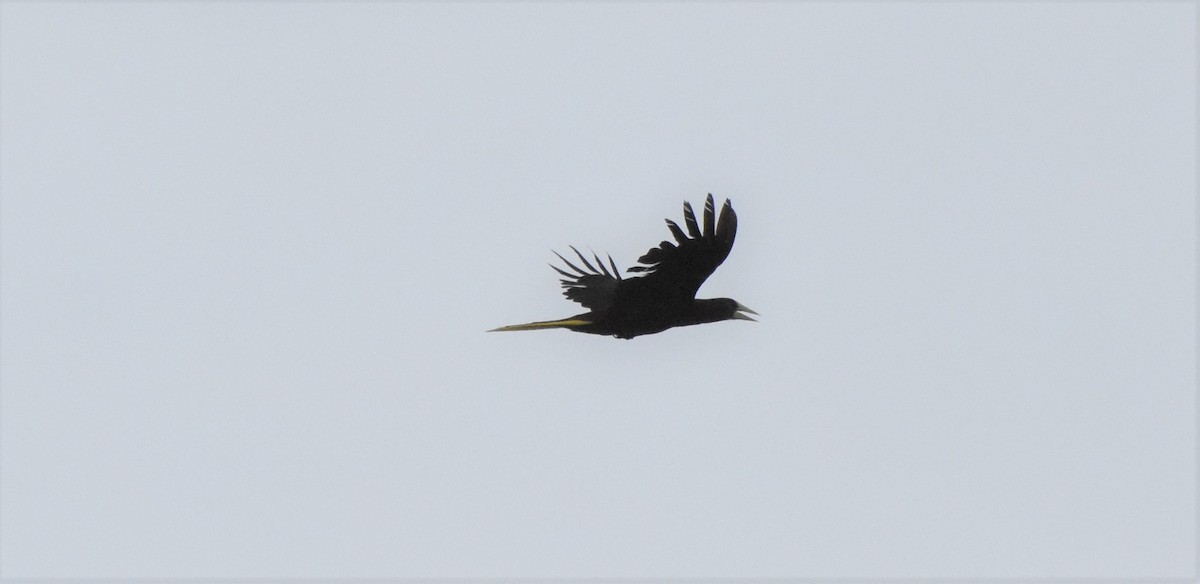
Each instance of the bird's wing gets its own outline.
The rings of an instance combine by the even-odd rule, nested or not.
[[[718,219],[714,222],[714,198],[709,194],[705,203],[702,230],[689,203],[684,202],[684,218],[688,233],[684,233],[676,223],[667,218],[666,222],[677,243],[666,241],[651,249],[637,261],[642,265],[630,267],[627,272],[646,272],[641,284],[648,288],[653,288],[660,296],[693,299],[699,287],[727,257],[733,247],[737,226],[737,217],[728,199],[723,206]]]
[[[575,248],[571,247],[586,268],[581,269],[556,252],[554,252],[574,273],[568,272],[553,265],[549,266],[565,278],[560,281],[564,289],[563,294],[569,299],[593,311],[602,312],[608,309],[612,304],[618,287],[623,281],[615,264],[609,255],[608,260],[612,268],[611,273],[597,254],[593,254],[598,268],[592,265],[587,258]]]

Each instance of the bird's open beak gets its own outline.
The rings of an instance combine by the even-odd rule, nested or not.
[[[757,322],[755,319],[743,313],[743,312],[758,315],[758,313],[751,309],[739,303],[738,302],[737,308],[732,318],[735,319],[747,320]]]

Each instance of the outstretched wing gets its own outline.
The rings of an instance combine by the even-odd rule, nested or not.
[[[556,252],[554,252],[574,273],[570,273],[553,265],[549,266],[565,278],[560,281],[564,289],[564,296],[596,312],[606,311],[612,304],[618,287],[622,281],[619,271],[609,255],[608,260],[612,269],[611,273],[601,259],[593,253],[598,269],[591,264],[584,255],[572,246],[573,250],[587,269],[581,269]]]
[[[700,286],[726,258],[732,249],[737,229],[737,217],[728,199],[723,206],[718,219],[714,222],[714,198],[709,194],[705,203],[702,231],[689,202],[684,202],[684,220],[689,234],[684,233],[676,223],[667,218],[666,222],[677,243],[664,241],[657,247],[651,249],[637,261],[643,265],[630,267],[627,272],[646,272],[642,285],[653,289],[659,296],[693,299]]]

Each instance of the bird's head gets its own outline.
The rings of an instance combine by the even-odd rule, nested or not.
[[[746,313],[758,315],[758,313],[734,300],[729,298],[717,298],[715,299],[699,299],[695,301],[703,322],[715,322],[723,320],[739,319],[758,322]]]

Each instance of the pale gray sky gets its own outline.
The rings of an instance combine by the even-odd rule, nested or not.
[[[7,2],[0,6],[0,569],[2,577],[781,577],[818,578],[1195,577],[1196,559],[1196,4],[1191,2],[945,3],[673,3]],[[546,263],[569,244],[611,254],[623,268],[669,234],[661,221],[710,192],[733,199],[741,221],[737,246],[700,295],[733,297],[761,313],[761,323],[731,322],[678,329],[629,341],[559,331],[484,334],[495,326],[576,314]]]

